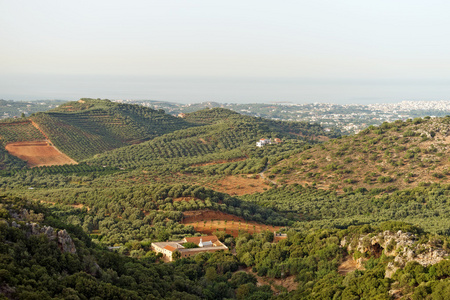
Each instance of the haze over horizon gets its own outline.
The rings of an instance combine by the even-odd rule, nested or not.
[[[151,99],[184,103],[208,101],[240,103],[286,101],[295,103],[328,102],[341,104],[399,102],[403,100],[450,100],[450,40],[450,20],[447,15],[450,4],[443,1],[380,1],[369,3],[358,1],[268,1],[224,2],[171,0],[167,1],[79,1],[70,3],[53,0],[33,1],[0,1],[0,40],[0,98],[18,100],[51,99],[74,100],[83,97],[121,99]]]

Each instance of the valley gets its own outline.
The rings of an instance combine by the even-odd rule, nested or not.
[[[104,100],[83,98],[24,118],[3,120],[0,124],[0,253],[3,257],[0,290],[10,298],[21,298],[38,293],[50,297],[87,299],[92,297],[140,299],[165,295],[182,299],[250,299],[256,295],[262,299],[347,299],[368,298],[391,299],[393,294],[408,298],[420,295],[438,295],[447,288],[449,272],[445,253],[450,253],[449,166],[450,119],[427,117],[396,121],[368,127],[357,134],[344,136],[316,124],[272,120],[240,114],[224,108],[213,108],[190,112],[178,118],[159,110]],[[168,263],[150,248],[152,243],[179,241],[186,237],[199,237],[214,234],[230,251],[203,252]],[[261,139],[278,140],[274,144],[256,145]]]

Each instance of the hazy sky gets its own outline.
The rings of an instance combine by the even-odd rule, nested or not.
[[[343,103],[385,102],[407,100],[450,100],[450,1],[383,0],[373,1],[340,1],[302,0],[264,1],[162,0],[122,1],[0,0],[0,99],[49,99],[53,98],[75,100],[81,97],[120,99],[152,99],[183,102],[203,101],[246,102],[290,101],[300,103],[317,101]]]

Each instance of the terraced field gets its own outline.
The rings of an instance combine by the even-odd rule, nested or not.
[[[36,128],[35,128],[30,120],[19,120],[21,121],[0,122],[0,141],[1,145],[5,146],[6,144],[15,142],[32,141],[44,140],[47,138]]]
[[[129,145],[136,144],[173,131],[194,126],[182,119],[168,115],[163,112],[135,105],[124,105],[107,101],[89,100],[70,102],[52,111],[36,114],[31,118],[48,136],[59,150],[78,160],[82,160],[103,152]]]

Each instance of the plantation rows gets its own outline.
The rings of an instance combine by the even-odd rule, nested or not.
[[[194,126],[182,119],[167,115],[162,112],[136,105],[126,105],[102,101],[92,101],[92,103],[88,99],[86,103],[72,102],[52,112],[34,114],[33,119],[49,137],[60,150],[76,160],[82,160],[103,152],[135,143],[141,142],[173,131]]]
[[[144,129],[146,134],[151,134],[155,136],[158,136],[178,130],[188,128],[194,126],[194,125],[187,122],[183,119],[172,116],[164,113],[164,111],[157,111],[152,109],[137,105],[131,105],[119,104],[113,108],[112,112],[116,115],[125,115],[128,120],[135,123],[137,127]]]
[[[75,124],[88,130],[96,130],[95,125],[79,121],[78,117],[93,123],[97,123],[102,127],[107,127],[110,134],[118,136],[123,136],[125,140],[130,140],[134,135],[136,140],[157,136],[177,130],[193,126],[184,120],[165,114],[164,111],[159,111],[139,105],[124,104],[116,103],[105,100],[83,99],[86,103],[74,102],[67,103],[66,107],[70,106],[75,112],[70,112],[62,106],[56,111],[65,112],[58,117],[70,120],[69,122]]]
[[[124,167],[144,167],[154,165],[156,160],[161,159],[184,158],[189,157],[204,156],[208,154],[224,152],[245,146],[251,146],[264,132],[257,125],[250,123],[223,123],[207,126],[192,128],[165,135],[148,142],[121,149],[117,149],[90,161],[97,164]],[[243,157],[241,153],[234,157]]]
[[[9,143],[14,142],[30,141],[45,140],[45,136],[38,130],[28,121],[24,122],[0,122],[0,140],[2,145],[4,146]]]
[[[126,109],[120,110],[120,106],[109,110],[95,109],[74,113],[51,113],[56,117],[71,125],[84,130],[89,133],[101,135],[110,139],[119,140],[125,144],[145,140],[176,130],[188,127],[181,124],[185,121],[154,111],[150,111],[145,114],[140,110],[135,110]]]
[[[143,134],[138,126],[130,126],[123,117],[119,116],[109,115],[105,110],[90,110],[88,111],[84,111],[77,113],[66,114],[60,113],[51,113],[51,116],[63,121],[68,124],[94,135],[99,135],[120,140],[121,142],[125,144],[127,140],[132,140],[142,138]]]
[[[267,162],[267,158],[262,159],[248,159],[243,161],[226,163],[197,167],[188,168],[184,171],[187,173],[200,174],[204,174],[208,176],[215,175],[222,175],[249,174],[253,174],[261,172],[265,167]]]
[[[186,114],[185,119],[190,122],[194,123],[205,124],[211,124],[215,123],[219,121],[239,120],[244,121],[252,120],[254,118],[241,115],[231,110],[220,108],[216,108],[210,109],[201,110]]]
[[[20,173],[30,173],[38,175],[51,174],[56,174],[73,175],[82,176],[94,174],[95,175],[103,175],[112,174],[117,172],[120,170],[117,168],[106,167],[96,166],[91,166],[84,163],[76,165],[46,166],[36,167],[31,169],[15,170],[4,170],[0,172],[0,176],[14,176]]]
[[[76,160],[80,160],[111,149],[124,146],[124,144],[116,140],[108,140],[104,137],[99,135],[89,134],[81,129],[66,123],[56,118],[49,114],[37,114],[32,118],[48,136],[58,149],[65,153]]]

